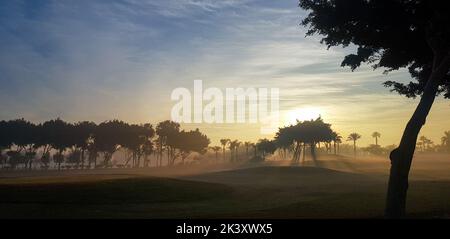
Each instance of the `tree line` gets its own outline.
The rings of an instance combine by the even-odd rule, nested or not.
[[[295,124],[279,128],[273,140],[265,139],[261,139],[256,143],[244,142],[246,158],[256,161],[263,161],[268,156],[278,152],[279,156],[284,159],[289,158],[295,163],[300,163],[300,159],[305,162],[306,155],[308,150],[313,161],[317,161],[317,151],[328,153],[340,154],[340,146],[343,141],[343,137],[338,133],[331,129],[331,124],[325,123],[320,116],[316,119],[299,121]],[[220,141],[222,148],[223,159],[225,160],[225,153],[227,146],[230,151],[230,161],[236,160],[237,150],[242,144],[239,140],[221,139]],[[347,141],[353,141],[353,152],[356,156],[356,143],[362,136],[357,133],[352,133],[347,137]],[[253,149],[253,156],[249,155],[249,149]],[[221,149],[218,147],[213,149],[216,153]]]
[[[244,160],[257,161],[264,161],[268,155],[273,155],[277,150],[283,156],[287,156],[287,151],[294,152],[293,162],[298,162],[302,151],[304,161],[306,147],[310,148],[312,157],[316,159],[316,145],[324,144],[327,149],[331,149],[331,142],[333,142],[335,154],[343,137],[331,130],[331,126],[319,118],[311,121],[298,121],[296,125],[280,128],[274,140],[262,139],[255,143],[236,140],[220,139],[221,146],[208,147],[210,143],[210,139],[198,129],[189,131],[182,130],[179,123],[168,120],[158,123],[154,128],[152,124],[130,124],[118,120],[106,121],[99,124],[89,121],[71,123],[58,119],[50,120],[39,124],[35,124],[24,119],[18,119],[6,121],[0,121],[0,161],[3,168],[19,168],[32,169],[33,163],[43,169],[48,169],[52,166],[57,169],[68,168],[90,169],[95,168],[109,168],[113,166],[112,159],[114,154],[121,149],[126,153],[125,162],[120,166],[127,167],[149,167],[151,158],[155,158],[154,165],[159,166],[167,165],[171,166],[178,162],[184,164],[186,158],[193,153],[204,154],[209,150],[215,152],[216,160],[220,159],[218,153],[222,150],[223,160],[228,161],[225,157],[226,148],[230,153],[229,162],[236,162]],[[245,158],[238,153],[241,146],[245,146]]]
[[[184,164],[186,159],[194,153],[204,155],[208,150],[214,152],[216,161],[219,161],[219,152],[222,151],[222,162],[238,162],[243,161],[260,162],[277,152],[280,159],[291,159],[293,163],[305,163],[306,154],[310,155],[313,161],[317,163],[317,155],[318,151],[330,154],[351,153],[356,157],[357,149],[357,142],[362,136],[357,133],[348,134],[347,141],[352,142],[352,146],[343,143],[343,137],[331,128],[331,124],[325,123],[321,117],[312,120],[298,121],[294,124],[280,128],[273,139],[260,139],[255,143],[247,141],[243,142],[238,140],[220,139],[220,146],[210,146],[210,139],[198,129],[188,131],[180,129],[180,124],[169,120],[160,122],[154,128],[152,124],[130,124],[117,120],[108,121],[98,124],[88,121],[69,123],[60,119],[50,120],[40,124],[34,124],[23,119],[18,119],[7,121],[0,121],[0,162],[3,168],[19,168],[32,169],[32,165],[37,165],[42,169],[57,168],[73,168],[84,169],[113,167],[112,157],[118,150],[125,152],[124,163],[114,165],[118,167],[149,167],[153,158],[153,165],[160,167],[164,165],[171,166],[177,163]],[[436,145],[430,140],[424,136],[420,137],[417,146],[420,152],[450,152],[450,131],[445,131],[441,145]],[[385,155],[393,149],[395,145],[381,147],[378,142],[381,135],[378,131],[371,135],[376,143],[362,148],[360,152],[375,155]],[[229,158],[225,157],[227,149],[229,153]]]
[[[52,161],[55,168],[60,169],[63,163],[67,164],[74,168],[88,169],[102,167],[107,168],[112,166],[111,160],[114,153],[122,148],[126,153],[125,167],[148,167],[150,163],[150,155],[155,154],[159,156],[156,163],[160,167],[163,163],[162,151],[167,151],[167,165],[173,165],[177,159],[182,162],[192,153],[196,152],[201,154],[205,153],[210,143],[209,138],[197,129],[189,131],[181,130],[179,124],[171,121],[164,121],[157,124],[156,129],[150,124],[130,124],[117,120],[106,121],[98,124],[86,121],[71,124],[60,119],[50,120],[40,124],[35,124],[23,119],[17,119],[8,121],[0,121],[0,160],[3,168],[17,168],[20,164],[24,168],[31,169],[36,160],[42,169],[48,169]]]

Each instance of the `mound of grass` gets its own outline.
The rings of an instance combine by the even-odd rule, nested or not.
[[[130,178],[125,179],[72,183],[25,184],[0,185],[0,217],[4,218],[17,217],[21,218],[34,217],[89,217],[93,216],[108,217],[114,217],[124,215],[153,216],[150,214],[139,214],[136,209],[144,205],[154,206],[163,204],[168,205],[199,203],[224,197],[232,191],[230,187],[216,184],[201,182],[193,182],[175,179],[159,178]]]
[[[203,174],[195,176],[185,177],[194,180],[213,182],[217,183],[235,185],[244,185],[264,187],[301,187],[305,186],[309,187],[314,186],[336,184],[349,184],[375,182],[380,181],[372,177],[365,175],[338,171],[324,168],[314,167],[288,166],[266,166],[262,167],[249,168],[232,170]]]
[[[372,176],[312,167],[294,167],[266,167],[250,168],[208,173],[177,179],[146,177],[138,177],[114,179],[95,178],[80,180],[77,175],[66,178],[48,178],[35,183],[27,179],[13,180],[9,183],[0,183],[0,218],[362,218],[383,217],[386,183],[384,178],[376,178]],[[407,206],[410,217],[450,217],[450,181],[421,181],[411,180]]]

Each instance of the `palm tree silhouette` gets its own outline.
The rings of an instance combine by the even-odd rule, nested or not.
[[[232,162],[236,160],[237,160],[237,152],[238,148],[241,143],[237,140],[234,140],[229,142],[230,156],[230,161],[232,161]]]
[[[450,151],[450,131],[445,131],[444,134],[445,135],[441,138],[442,144],[445,148],[448,151],[446,152]]]
[[[338,133],[333,131],[332,134],[332,138],[334,150],[334,154],[337,155],[339,150],[339,145],[342,141],[342,136]]]
[[[353,141],[354,151],[354,156],[356,156],[356,141],[361,138],[361,135],[357,133],[352,133],[348,136],[347,141]]]
[[[243,143],[237,140],[235,140],[236,142],[236,143],[235,147],[236,145],[235,150],[235,160],[237,161],[238,160],[238,156],[239,146]]]
[[[249,156],[249,148],[251,144],[251,142],[247,141],[243,143],[245,144],[244,145],[246,149],[246,157],[248,160]]]
[[[227,145],[230,141],[230,139],[221,139],[220,142],[222,146],[223,152],[223,159],[225,162],[225,149]]]
[[[211,151],[212,149],[215,153],[215,156],[217,162],[218,160],[218,152],[223,148],[219,146],[213,146],[215,147],[211,147]]]
[[[375,138],[375,145],[379,146],[378,145],[378,138],[382,136],[381,135],[380,133],[375,131],[375,132],[372,133],[372,137]]]
[[[340,145],[342,142],[342,136],[338,134],[337,135],[335,139],[335,140],[337,147],[337,154],[341,153],[340,152]]]
[[[430,148],[430,145],[434,144],[433,143],[433,141],[432,141],[426,137],[425,136],[421,136],[419,139],[420,145],[422,146],[422,150],[423,152]]]

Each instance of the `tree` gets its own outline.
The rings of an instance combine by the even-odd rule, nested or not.
[[[237,161],[239,160],[238,155],[239,157],[238,152],[239,154],[239,148],[242,143],[243,142],[241,142],[237,140],[235,140],[235,160]]]
[[[214,146],[212,147],[211,148],[211,149],[214,153],[215,151],[215,158],[217,162],[218,160],[218,152],[223,148],[219,146]]]
[[[268,154],[273,154],[277,148],[276,145],[275,141],[273,141],[266,139],[260,139],[256,145],[258,151],[262,153],[261,161],[262,160],[263,162]]]
[[[17,152],[23,153],[20,163],[24,165],[24,168],[28,168],[31,169],[33,160],[36,154],[37,147],[35,143],[37,140],[38,134],[38,130],[37,132],[38,127],[32,123],[23,119],[10,120],[12,121],[7,122],[7,126],[10,131],[10,143],[15,146]]]
[[[17,165],[22,164],[26,162],[25,156],[21,154],[21,152],[14,150],[10,150],[6,153],[9,158],[9,163],[12,169],[15,169]]]
[[[420,136],[418,140],[419,140],[418,145],[420,145],[422,152],[424,152],[428,150],[430,150],[431,147],[429,146],[433,144],[433,141],[432,141],[426,137],[424,136]]]
[[[82,121],[84,122],[79,122],[75,124],[73,128],[72,141],[73,146],[79,151],[79,163],[81,163],[81,168],[83,169],[84,168],[85,160],[85,155],[88,150],[88,145],[90,137],[93,137],[95,130],[97,126],[94,122],[86,121]]]
[[[372,137],[375,138],[375,145],[379,146],[378,145],[378,138],[382,136],[381,135],[380,133],[375,131],[375,132],[372,133]]]
[[[7,162],[8,157],[6,155],[5,156],[1,150],[0,152],[0,162],[2,166],[2,168],[4,168]]]
[[[81,161],[81,150],[78,150],[80,149],[74,147],[70,152],[67,157],[66,162],[70,164],[75,168],[79,168],[78,167]]]
[[[444,135],[441,139],[442,144],[447,152],[450,152],[450,131],[446,131],[445,130]]]
[[[362,150],[367,152],[373,155],[381,155],[383,154],[385,150],[379,145],[373,144],[372,144],[367,147],[362,148]]]
[[[284,127],[279,128],[279,129],[275,136],[275,141],[277,148],[281,150],[282,151],[284,155],[282,156],[286,157],[287,155],[286,151],[287,152],[292,152],[294,149],[295,151],[292,158],[292,162],[297,162],[299,154],[298,153],[299,144],[303,143],[302,142],[300,138],[296,138],[294,132],[293,127],[291,124],[290,126]]]
[[[333,132],[330,124],[325,123],[321,117],[316,118],[318,119],[313,120],[301,121],[297,121],[297,124],[288,126],[286,127],[280,128],[275,137],[278,146],[286,148],[291,146],[294,149],[293,160],[294,162],[298,162],[300,157],[301,150],[301,146],[303,146],[303,160],[305,157],[305,147],[307,143],[310,147],[312,159],[316,162],[317,157],[315,148],[317,143],[324,142],[330,142],[333,137]]]
[[[198,128],[193,131],[185,131],[183,130],[179,132],[174,141],[174,149],[179,149],[179,155],[181,156],[182,164],[184,164],[186,158],[193,152],[203,154],[207,152],[208,147],[210,143],[210,139],[205,135],[200,132]],[[178,155],[175,154],[177,158]]]
[[[44,165],[41,165],[41,168],[48,169],[49,167],[50,162],[51,158],[50,152],[47,152],[42,154],[40,159],[40,163]]]
[[[51,133],[54,131],[50,128],[53,127],[53,126],[51,121],[47,121],[42,124],[38,125],[38,137],[37,135],[35,144],[37,148],[41,148],[42,149],[42,153],[40,159],[40,163],[44,165],[43,166],[41,165],[43,168],[48,169],[50,163],[51,157],[50,151],[52,150],[52,141],[53,139]]]
[[[385,86],[389,87],[396,92],[407,97],[413,97],[420,96],[420,100],[415,111],[405,127],[399,146],[390,153],[391,167],[387,193],[385,216],[392,218],[404,217],[405,213],[405,207],[408,184],[408,177],[418,135],[437,95],[442,93],[445,98],[450,98],[449,70],[450,65],[450,5],[445,1],[408,0],[380,1],[354,0],[356,1],[338,0],[323,1],[319,0],[300,0],[299,6],[310,12],[301,24],[309,28],[307,35],[319,34],[323,36],[321,42],[330,47],[340,45],[344,47],[353,44],[358,47],[356,53],[345,56],[341,66],[349,66],[353,71],[363,63],[370,63],[376,68],[383,67],[388,72],[407,67],[414,80],[406,84],[392,81],[385,82]]]
[[[116,120],[108,121],[99,124],[96,128],[94,134],[94,141],[96,150],[103,153],[103,167],[111,167],[111,160],[114,153],[120,148],[123,141],[127,136],[127,130],[128,124],[122,121]]]
[[[339,146],[341,142],[342,144],[342,137],[339,133],[333,132],[332,137],[332,138],[334,145],[334,153],[335,155],[339,154]]]
[[[151,141],[154,135],[154,131],[151,124],[147,124],[141,125],[133,124],[131,125],[127,125],[120,143],[121,145],[131,152],[131,157],[127,160],[126,164],[128,164],[129,160],[132,159],[132,167],[140,167],[141,163],[141,158],[144,157],[144,161],[148,161],[148,156],[153,150]]]
[[[279,128],[279,131],[276,133],[275,140],[277,147],[285,152],[285,151],[290,150],[288,151],[293,151],[293,155],[292,160],[295,164],[299,162],[301,149],[302,144],[305,145],[304,140],[304,134],[299,127],[301,127],[301,122],[299,121],[298,120],[296,125],[292,125],[285,127]]]
[[[8,122],[7,122],[3,120],[1,121],[0,122],[0,159],[2,163],[3,167],[7,162],[7,156],[3,154],[3,151],[10,148],[12,143],[11,138],[10,129],[8,126]]]
[[[357,133],[352,133],[348,136],[347,141],[353,141],[354,156],[356,156],[356,141],[360,139],[361,137],[361,135]]]
[[[220,139],[220,142],[222,146],[223,152],[223,159],[225,162],[225,149],[228,144],[231,140],[229,139]]]
[[[176,140],[176,137],[179,133],[180,129],[180,125],[179,123],[168,120],[161,122],[156,126],[156,133],[158,136],[159,155],[160,165],[162,165],[162,157],[163,147],[165,147],[166,148],[167,154],[168,165],[171,165],[171,162],[173,162],[174,154],[174,144]]]
[[[94,167],[95,169],[97,165],[98,151],[97,145],[95,143],[95,132],[94,130],[94,134],[90,136],[87,140],[88,161],[88,165],[87,168],[91,170],[91,166],[93,162],[94,163]]]
[[[45,131],[45,137],[48,137],[47,141],[51,146],[53,148],[58,152],[53,155],[53,160],[57,165],[59,170],[61,169],[61,165],[65,159],[64,153],[66,149],[72,146],[73,141],[73,125],[66,122],[58,118],[58,119],[48,121],[43,124]]]
[[[249,148],[251,144],[251,142],[247,141],[245,141],[244,144],[246,151],[246,157],[248,160],[249,156]]]
[[[253,158],[256,158],[257,156],[257,148],[255,143],[251,143],[250,146],[251,147],[253,148]]]
[[[235,155],[236,150],[240,143],[238,140],[232,140],[234,141],[229,141],[230,157],[230,161],[233,162],[234,162],[236,158],[236,153]]]
[[[154,147],[152,138],[153,138],[155,134],[155,130],[154,130],[152,125],[148,123],[142,126],[142,132],[140,136],[142,141],[141,142],[141,151],[144,157],[144,166],[149,168],[150,162],[149,156],[154,152]]]

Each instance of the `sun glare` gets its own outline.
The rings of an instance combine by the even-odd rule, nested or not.
[[[308,107],[304,108],[299,108],[291,110],[289,110],[286,114],[285,119],[285,123],[288,124],[295,124],[297,120],[301,121],[315,119],[319,117],[322,113],[320,109],[315,107]]]

